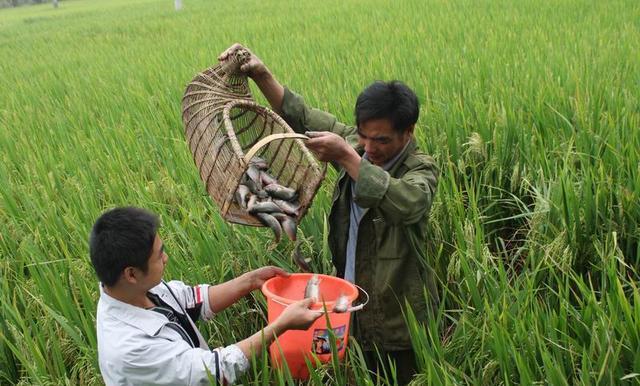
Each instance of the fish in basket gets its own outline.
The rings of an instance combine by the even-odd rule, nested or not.
[[[240,49],[220,63],[197,74],[187,87],[182,100],[182,116],[186,139],[202,181],[208,194],[217,205],[223,218],[232,223],[255,226],[269,226],[273,231],[277,243],[284,232],[290,239],[296,240],[296,227],[307,211],[325,175],[326,164],[319,162],[305,146],[303,140],[306,136],[294,132],[283,119],[271,110],[256,103],[251,94],[247,78],[239,69],[249,58],[248,52]]]

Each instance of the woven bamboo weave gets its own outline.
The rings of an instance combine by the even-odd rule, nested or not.
[[[306,213],[324,177],[326,166],[317,161],[305,146],[299,134],[295,134],[285,121],[272,111],[256,103],[252,97],[246,76],[242,75],[238,68],[250,58],[246,51],[238,50],[226,60],[196,75],[187,87],[182,102],[182,115],[186,139],[207,192],[219,208],[223,218],[229,222],[255,226],[264,226],[235,202],[234,194],[246,170],[251,157],[257,156],[268,162],[270,172],[282,185],[298,190],[300,208],[299,221]]]

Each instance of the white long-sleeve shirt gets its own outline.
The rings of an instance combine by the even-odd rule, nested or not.
[[[99,366],[106,385],[201,385],[210,384],[207,369],[219,384],[232,383],[249,367],[248,359],[236,345],[211,350],[186,311],[200,306],[200,317],[206,321],[214,316],[208,301],[208,285],[188,286],[178,280],[167,283],[161,283],[150,291],[171,307],[174,312],[186,315],[197,335],[199,341],[194,346],[185,340],[182,327],[170,321],[163,314],[122,302],[106,294],[100,284],[100,297],[97,309],[97,331]]]

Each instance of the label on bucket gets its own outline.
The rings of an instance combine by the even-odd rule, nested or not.
[[[331,354],[331,349],[329,329],[315,329],[313,333],[313,337],[312,350],[315,354]],[[335,339],[335,343],[337,351],[343,350],[344,346],[344,337],[345,333],[346,325],[342,325],[333,329],[333,335]]]

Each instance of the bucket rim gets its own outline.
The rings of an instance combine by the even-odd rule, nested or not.
[[[296,300],[285,298],[272,292],[268,287],[270,283],[276,280],[288,279],[295,276],[298,277],[311,277],[315,273],[291,273],[289,277],[275,276],[265,281],[261,287],[261,291],[267,299],[272,299],[277,302],[285,305],[289,305],[301,300],[301,299]],[[349,299],[350,303],[352,303],[358,298],[359,294],[358,286],[342,278],[335,276],[320,274],[317,274],[321,279],[326,278],[330,280],[336,280],[345,282],[351,287],[352,293],[347,295]],[[335,300],[331,301],[319,301],[312,304],[311,308],[322,307],[326,304],[327,309],[332,309],[335,302]]]

